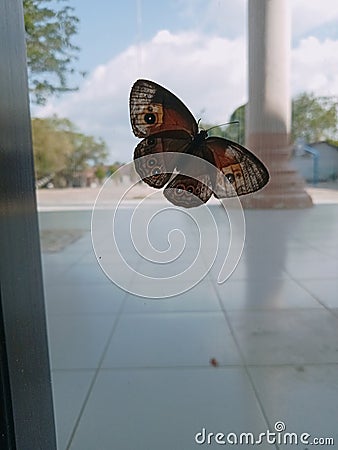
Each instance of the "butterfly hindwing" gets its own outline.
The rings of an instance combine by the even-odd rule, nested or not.
[[[192,177],[180,174],[178,174],[174,179],[169,182],[163,193],[166,198],[172,203],[177,206],[188,208],[199,206],[208,201],[213,194],[210,178],[208,174]]]
[[[152,150],[162,146],[162,144],[153,138],[147,138],[140,142],[135,149],[134,156],[134,165],[136,171],[142,180],[152,187],[160,189],[168,182],[171,176],[170,172],[167,170],[163,150],[151,152]],[[155,145],[152,144],[154,141]]]
[[[152,135],[140,142],[135,149],[134,154],[134,162],[135,168],[142,180],[152,187],[157,188],[162,188],[169,180],[177,164],[177,160],[179,156],[179,152],[184,152],[191,141],[189,135],[183,132],[172,132],[168,138],[168,133],[161,133],[156,135]]]
[[[131,123],[134,134],[138,137],[143,138],[162,131],[179,130],[185,131],[191,136],[195,135],[198,131],[197,123],[187,107],[172,93],[163,87],[151,81],[142,79],[136,81],[132,88],[130,95],[130,113]]]
[[[216,197],[223,198],[244,195],[258,191],[266,185],[269,179],[269,174],[263,163],[250,151],[241,145],[223,138],[215,137],[211,137],[206,140],[207,147],[211,152],[214,159],[214,163],[217,169],[215,180],[213,183],[213,190]]]

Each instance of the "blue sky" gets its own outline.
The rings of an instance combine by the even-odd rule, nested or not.
[[[103,63],[124,50],[128,45],[151,39],[159,30],[169,30],[174,33],[182,31],[201,29],[209,34],[213,33],[219,35],[234,37],[241,35],[244,31],[245,25],[245,17],[242,13],[244,2],[235,0],[238,4],[237,8],[233,8],[233,12],[236,11],[236,21],[230,20],[222,27],[209,21],[206,16],[208,15],[205,5],[209,0],[197,0],[190,2],[182,0],[125,0],[121,2],[116,2],[105,0],[97,2],[97,7],[93,7],[93,1],[87,0],[69,0],[69,4],[75,8],[75,13],[80,19],[79,33],[76,40],[81,49],[80,62],[85,70],[92,70],[99,64]],[[223,12],[227,1],[219,2],[219,8]]]
[[[80,20],[79,31],[75,43],[81,47],[77,69],[88,73],[85,79],[75,78],[80,87],[79,91],[51,99],[45,107],[33,107],[33,116],[48,116],[54,114],[71,119],[84,133],[103,137],[109,145],[111,161],[130,161],[137,141],[132,135],[129,122],[128,101],[130,87],[137,78],[150,78],[175,92],[191,110],[195,117],[209,123],[225,123],[234,109],[247,101],[246,0],[125,0],[121,2],[102,0],[95,2],[87,0],[68,0]],[[290,0],[292,16],[291,87],[292,96],[304,91],[312,91],[319,95],[338,95],[338,0]]]
[[[150,39],[158,29],[170,29],[177,32],[184,25],[184,21],[175,8],[175,0],[170,2],[126,0],[119,2],[102,1],[93,9],[93,2],[88,0],[71,0],[72,5],[81,21],[79,29],[78,43],[82,49],[81,56],[81,61],[86,70],[90,70],[99,64],[107,61],[112,57],[123,51],[128,45],[137,43],[141,39]]]

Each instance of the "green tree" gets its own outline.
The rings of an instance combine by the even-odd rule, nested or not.
[[[52,174],[60,172],[67,167],[67,162],[73,149],[73,145],[69,136],[57,127],[54,118],[43,119],[35,118],[32,121],[32,132],[35,164],[36,178],[39,179]]]
[[[338,110],[337,108],[338,104],[337,99],[333,97],[317,97],[312,93],[302,93],[292,100],[292,137],[294,142],[298,138],[303,138],[307,142],[313,142],[330,139],[337,140]]]
[[[115,173],[121,166],[121,163],[117,161],[113,162],[115,163],[109,165],[108,170],[108,174],[111,175]]]
[[[65,185],[72,186],[74,180],[82,174],[86,168],[103,164],[108,156],[107,145],[103,140],[80,133],[71,121],[67,119],[54,116],[50,118],[32,120],[33,134],[33,144],[36,174],[37,178],[56,173],[54,180],[59,187]]]
[[[95,170],[95,175],[97,179],[98,179],[100,184],[102,184],[102,182],[106,176],[107,174],[107,172],[103,165],[99,165]]]
[[[232,140],[238,142],[244,146],[245,140],[245,122],[246,108],[246,104],[240,106],[231,114],[230,118],[230,122],[238,121],[238,124],[230,124],[227,130],[227,137]]]
[[[303,93],[292,99],[292,138],[293,142],[298,138],[303,138],[307,142],[314,142],[322,140],[338,141],[337,133],[338,129],[338,103],[336,97],[317,97],[312,93]],[[231,125],[228,127],[226,137],[244,144],[245,140],[245,105],[242,105],[234,111],[230,117],[230,121],[239,120],[239,138],[237,137],[238,129],[236,125]]]
[[[67,5],[62,5],[57,9],[53,9],[55,1],[53,3],[53,7],[50,6],[51,0],[23,0],[25,29],[26,35],[27,58],[29,82],[29,88],[32,95],[32,99],[35,103],[44,104],[48,96],[52,94],[58,94],[76,89],[76,87],[69,88],[67,80],[68,75],[75,73],[74,62],[77,58],[79,48],[73,44],[73,37],[76,36],[79,19],[73,14],[74,8]],[[69,1],[67,0],[56,0],[59,3]]]
[[[69,132],[69,136],[72,142],[73,146],[73,150],[70,156],[71,169],[75,172],[84,170],[89,165],[95,166],[104,162],[108,155],[106,143],[100,138],[98,139],[92,136],[85,135],[81,133],[77,132]]]
[[[218,136],[222,137],[244,144],[245,136],[245,106],[247,105],[242,105],[233,112],[230,117],[229,122],[238,122],[234,123],[222,125],[200,124],[200,128],[211,131],[208,132],[209,136]]]

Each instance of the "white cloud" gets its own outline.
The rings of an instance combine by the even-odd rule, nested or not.
[[[209,123],[225,123],[235,108],[247,101],[247,55],[245,35],[231,38],[221,37],[204,33],[192,32],[173,33],[167,30],[160,30],[152,39],[137,46],[131,46],[110,61],[97,67],[88,77],[78,92],[66,95],[59,100],[51,100],[46,107],[36,110],[37,115],[47,116],[53,114],[69,118],[77,124],[83,132],[103,137],[109,145],[112,160],[130,161],[132,157],[134,147],[138,140],[133,137],[129,121],[128,103],[130,87],[137,78],[149,78],[167,87],[183,100],[196,118]],[[293,95],[303,91],[312,91],[318,95],[338,95],[338,41],[328,39],[324,41],[312,36],[300,40],[291,53],[292,66],[291,81],[291,90]],[[299,20],[303,31],[320,25],[338,15],[338,0],[316,1],[292,0],[293,14],[294,20]],[[217,0],[211,2],[210,10],[217,10]],[[243,0],[238,0],[236,8],[243,8]]]
[[[246,100],[246,46],[243,38],[233,40],[190,33],[173,34],[163,29],[157,33],[151,41],[143,43],[141,47],[132,46],[105,65],[100,65],[87,79],[79,91],[50,102],[47,106],[37,111],[37,115],[47,116],[53,114],[69,118],[77,124],[83,132],[103,137],[109,143],[112,159],[127,161],[131,159],[136,140],[132,136],[129,122],[128,99],[131,86],[137,78],[149,78],[165,86],[181,98],[198,120],[201,116],[203,122],[214,123],[225,123],[235,108]]]
[[[292,8],[292,28],[294,36],[300,36],[335,20],[338,20],[338,4],[337,0],[289,0]]]
[[[322,42],[312,36],[301,41],[297,48],[293,49],[292,54],[292,91],[294,95],[303,91],[311,91],[318,95],[338,96],[338,41],[334,41],[328,39]]]

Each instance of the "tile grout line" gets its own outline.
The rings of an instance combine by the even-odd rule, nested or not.
[[[291,275],[292,274],[289,274],[290,278],[300,287],[305,291],[321,305],[328,313],[336,318],[337,318],[337,314],[332,311],[329,307],[314,294],[304,285],[303,285],[301,280],[299,280]]]
[[[153,370],[188,370],[195,369],[212,370],[209,365],[202,364],[194,365],[177,365],[163,366],[165,365],[157,366],[131,366],[101,367],[99,371],[121,371],[138,370],[142,371]],[[249,368],[293,368],[298,367],[293,363],[271,363],[257,364],[251,363],[245,365]],[[95,369],[88,367],[76,368],[68,369],[70,368],[52,369],[53,373],[81,372],[85,371],[94,373]],[[333,367],[338,366],[338,362],[317,363],[311,362],[309,363],[301,363],[301,367]],[[220,364],[218,368],[223,369],[243,368],[243,363],[230,363],[228,364]]]
[[[240,347],[233,328],[230,320],[221,299],[220,295],[213,282],[213,288],[217,296],[221,309],[227,325],[229,328],[232,337],[234,341],[241,359],[242,363],[241,367],[243,367],[250,383],[252,389],[255,397],[268,428],[268,429],[272,428],[269,420],[259,396],[250,372],[249,367],[246,363],[245,359]],[[279,450],[278,444],[274,444],[276,449]]]
[[[196,369],[211,370],[215,370],[208,365],[204,364],[194,365],[174,365],[151,366],[153,365],[145,366],[118,366],[114,367],[112,366],[108,367],[100,368],[101,371],[114,372],[136,370],[143,371],[154,370],[158,371],[167,370],[192,370]],[[246,364],[245,366],[249,368],[297,368],[296,364],[289,363],[273,364],[269,364],[265,363],[263,364]],[[333,367],[338,366],[338,362],[318,363],[314,363],[302,363],[298,365],[306,368],[307,367]],[[240,363],[232,363],[230,364],[219,364],[218,369],[226,369],[243,368],[244,364]],[[66,372],[70,369],[55,369],[55,371],[62,371]],[[75,369],[81,371],[85,370],[89,371],[93,369]]]
[[[83,414],[85,410],[90,396],[93,388],[95,384],[100,371],[102,367],[102,364],[114,333],[120,320],[126,300],[128,293],[126,292],[117,313],[111,332],[110,332],[98,363],[93,377],[88,389],[81,407],[69,438],[66,446],[66,450],[70,450],[71,446],[81,420]]]

